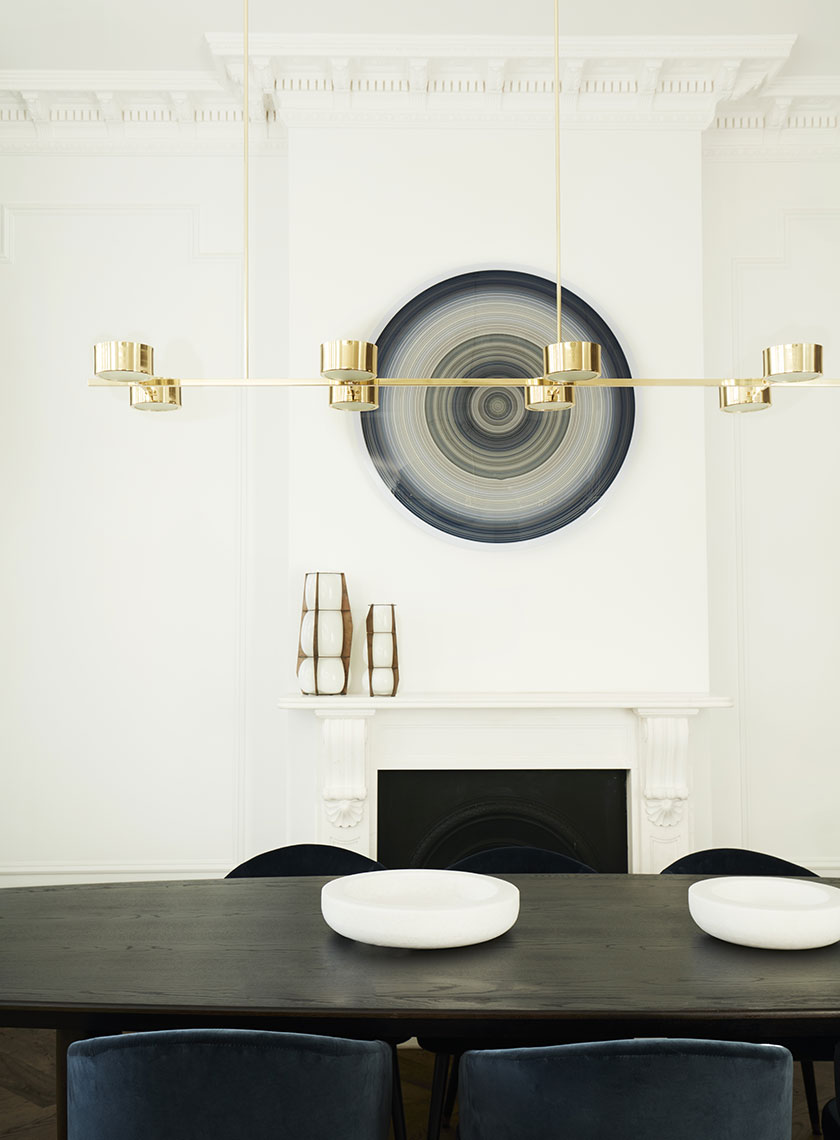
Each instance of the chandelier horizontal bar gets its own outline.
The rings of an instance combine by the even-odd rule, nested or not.
[[[829,387],[840,386],[840,378],[817,377],[813,379],[796,381],[773,378],[666,378],[608,377],[600,376],[590,380],[575,383],[575,387],[584,388],[609,387],[709,387],[765,385],[770,383],[771,387]],[[135,385],[94,376],[88,380],[88,387],[106,387],[124,389],[134,386],[211,387],[274,387],[329,388],[336,383],[323,377],[307,378],[173,378],[151,377],[143,383]],[[377,383],[384,387],[507,387],[524,388],[531,385],[554,383],[543,378],[475,377],[394,378],[378,376]]]

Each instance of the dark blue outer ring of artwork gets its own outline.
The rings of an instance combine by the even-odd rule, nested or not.
[[[378,411],[361,414],[363,437],[373,464],[388,489],[406,509],[435,529],[466,540],[488,543],[506,543],[524,541],[552,533],[580,517],[600,499],[616,477],[626,457],[634,429],[635,403],[633,388],[601,389],[610,393],[611,414],[605,451],[586,486],[570,497],[561,486],[539,517],[511,524],[510,520],[492,521],[471,516],[466,505],[457,511],[436,501],[412,481],[412,473],[387,441],[383,428],[388,399],[399,399],[403,388],[381,388],[382,405]],[[539,302],[556,304],[556,285],[545,278],[519,271],[485,270],[458,275],[433,285],[410,300],[388,321],[377,340],[380,376],[389,376],[389,359],[420,315],[432,311],[447,299],[494,287],[521,290]],[[630,376],[629,366],[619,342],[602,317],[581,298],[565,287],[563,291],[563,312],[582,328],[576,337],[601,344],[603,376]],[[529,416],[568,414],[529,412]]]

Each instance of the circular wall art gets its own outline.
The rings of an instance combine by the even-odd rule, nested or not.
[[[572,410],[540,412],[526,410],[523,389],[502,387],[380,388],[380,410],[361,414],[363,437],[375,469],[395,498],[415,516],[437,529],[462,539],[488,543],[510,543],[536,538],[566,526],[596,503],[614,480],[626,456],[633,430],[635,401],[632,388],[578,388]],[[435,285],[413,298],[389,321],[379,338],[379,376],[436,377],[441,376],[533,378],[542,373],[542,347],[556,340],[556,285],[542,277],[515,271],[479,271],[456,276]],[[563,289],[563,339],[596,341],[600,344],[603,376],[629,376],[627,361],[616,338],[599,315],[573,292]]]

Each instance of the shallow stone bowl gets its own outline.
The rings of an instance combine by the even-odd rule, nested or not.
[[[321,910],[326,923],[338,933],[354,940],[375,945],[416,949],[434,949],[471,945],[496,938],[514,926],[519,912],[519,891],[512,883],[491,876],[464,872],[429,869],[399,869],[355,874],[332,880],[321,889]]]
[[[719,939],[746,946],[768,949],[808,949],[821,947],[840,941],[840,889],[813,879],[754,876],[728,876],[699,881],[688,888],[688,905],[691,916],[701,929]]]

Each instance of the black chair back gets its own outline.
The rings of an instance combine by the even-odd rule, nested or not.
[[[659,873],[666,874],[771,876],[795,876],[818,877],[813,871],[775,856],[747,849],[731,848],[717,848],[694,852],[680,858]]]
[[[281,847],[252,857],[229,872],[226,878],[345,875],[386,869],[382,864],[356,852],[326,844],[297,844]]]

